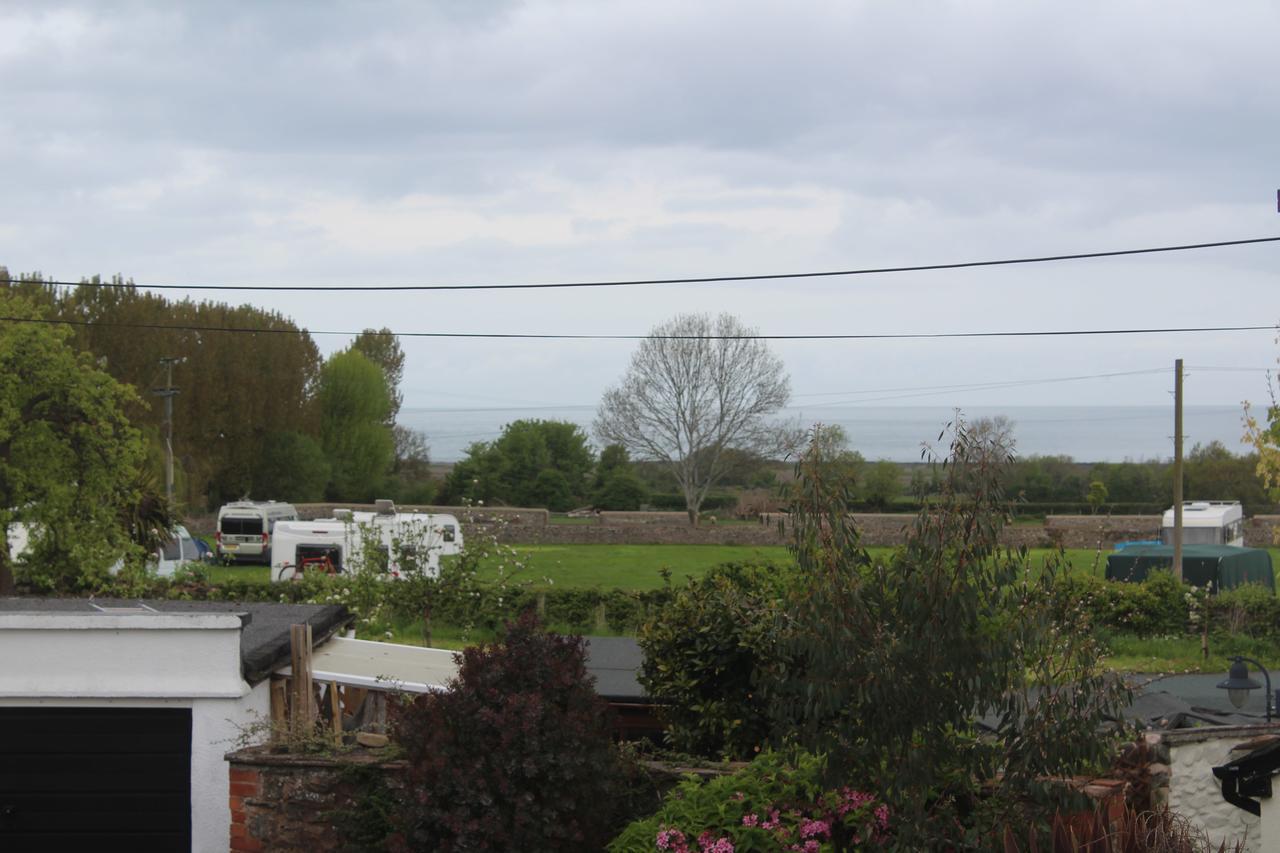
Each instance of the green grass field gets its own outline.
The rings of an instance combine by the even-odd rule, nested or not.
[[[661,569],[670,569],[673,584],[681,584],[688,578],[700,576],[714,566],[727,562],[768,561],[783,563],[791,561],[790,553],[783,546],[763,547],[708,545],[531,545],[514,547],[524,568],[516,569],[518,578],[529,581],[534,587],[549,586],[574,589],[589,588],[643,590],[655,589],[662,585]],[[1100,573],[1105,570],[1105,555],[1091,550],[1078,549],[1065,552],[1074,572]],[[213,566],[211,573],[215,581],[231,577],[266,581],[269,575],[266,565]],[[513,559],[506,557],[489,559],[481,568],[482,577],[493,578],[498,575],[500,559],[509,574],[513,569]],[[1032,566],[1040,568],[1053,552],[1047,548],[1031,551]],[[891,553],[891,547],[869,548],[872,557],[884,557]]]

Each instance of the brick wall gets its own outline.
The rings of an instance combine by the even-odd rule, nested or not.
[[[262,748],[248,748],[227,755],[230,766],[229,802],[231,811],[229,851],[269,851],[273,853],[326,853],[343,849],[331,815],[334,811],[353,808],[357,791],[343,771],[351,765],[374,766],[385,772],[389,782],[394,785],[405,767],[400,762],[383,762],[377,755],[366,753],[346,754],[341,761],[323,757],[271,753]]]

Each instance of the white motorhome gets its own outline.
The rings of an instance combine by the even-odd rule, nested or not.
[[[410,554],[417,560],[417,568],[432,576],[438,575],[440,556],[459,554],[463,546],[462,530],[455,516],[445,514],[399,513],[387,502],[381,502],[378,512],[336,510],[335,518],[310,521],[281,521],[276,526],[272,551],[271,580],[276,581],[296,579],[309,570],[338,574],[349,573],[361,560],[372,560],[372,565],[366,567],[395,579],[403,578],[411,569],[400,562]]]
[[[1183,545],[1224,545],[1240,547],[1244,545],[1244,525],[1242,505],[1238,502],[1218,501],[1184,501],[1182,505],[1183,525]],[[1174,507],[1163,512],[1161,540],[1166,545],[1173,544]]]
[[[294,521],[298,519],[297,511],[291,504],[274,501],[237,501],[225,505],[219,510],[215,540],[216,556],[221,560],[271,562],[271,537],[276,524],[282,521]]]

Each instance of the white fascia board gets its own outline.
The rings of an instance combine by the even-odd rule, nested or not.
[[[239,614],[196,614],[14,613],[0,615],[0,689],[0,697],[203,698],[238,698],[250,690],[242,678],[240,653],[241,621]]]
[[[118,614],[107,612],[16,612],[0,613],[0,631],[7,630],[108,630],[112,631],[125,630],[241,630],[244,613],[136,613]]]

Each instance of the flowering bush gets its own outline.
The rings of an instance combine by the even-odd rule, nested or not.
[[[611,853],[666,851],[670,853],[746,853],[750,851],[797,851],[801,853],[877,849],[891,840],[891,810],[873,795],[847,787],[824,789],[819,781],[826,761],[820,757],[800,752],[789,761],[779,753],[764,753],[742,771],[706,783],[689,778],[669,794],[662,809],[652,817],[632,824],[608,846]]]

